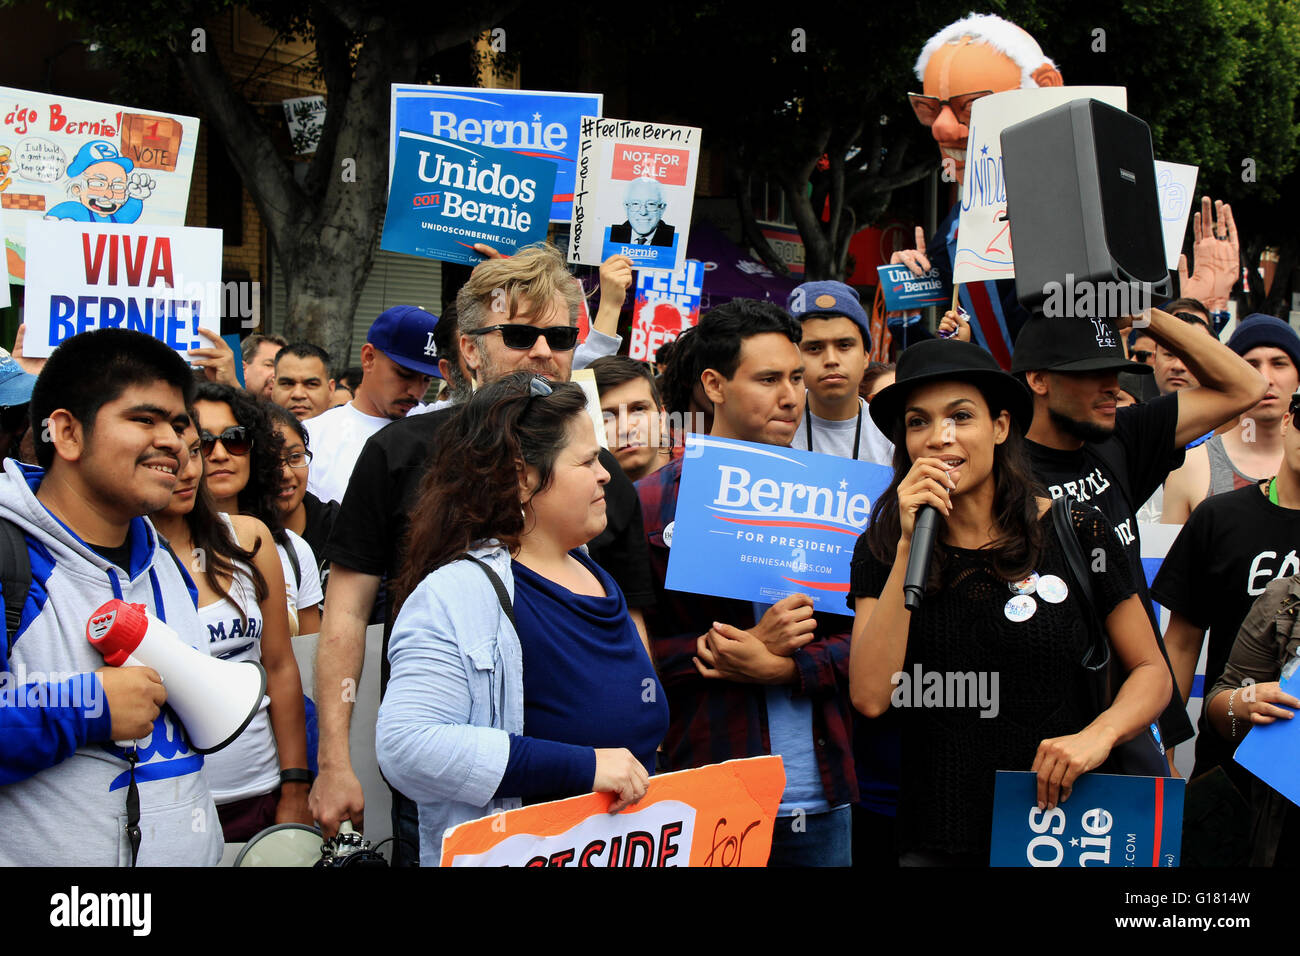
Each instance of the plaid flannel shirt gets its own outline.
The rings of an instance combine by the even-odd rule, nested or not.
[[[702,677],[693,663],[698,637],[707,632],[715,620],[746,630],[756,623],[751,602],[664,589],[669,553],[662,532],[675,516],[683,460],[677,459],[637,483],[654,574],[656,603],[643,611],[661,682],[669,698],[670,727],[664,742],[664,756],[671,771],[771,753],[765,686]],[[813,700],[813,746],[826,797],[832,807],[858,801],[858,790],[852,750],[852,713],[847,683],[851,625],[843,615],[817,614],[817,637],[791,656],[798,672],[792,691]]]

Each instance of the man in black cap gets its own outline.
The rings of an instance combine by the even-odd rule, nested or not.
[[[1151,374],[1151,367],[1125,360],[1119,337],[1131,322],[1096,318],[1034,318],[1023,327],[1013,353],[1012,372],[1022,378],[1034,396],[1034,417],[1025,440],[1036,473],[1054,498],[1065,495],[1098,508],[1114,527],[1129,560],[1134,579],[1156,633],[1160,634],[1142,565],[1136,511],[1183,461],[1185,445],[1256,404],[1267,390],[1264,380],[1251,366],[1224,345],[1165,312],[1154,309],[1142,316],[1158,345],[1180,356],[1201,384],[1141,405],[1117,408],[1118,371]],[[1191,726],[1177,692],[1159,722],[1168,749],[1192,736]]]

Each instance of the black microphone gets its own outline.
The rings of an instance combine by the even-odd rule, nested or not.
[[[917,511],[903,588],[905,608],[914,613],[920,606],[924,593],[926,580],[934,545],[939,519],[939,515],[935,507],[930,505],[922,505]]]

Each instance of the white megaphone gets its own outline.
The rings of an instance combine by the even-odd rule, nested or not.
[[[87,620],[86,637],[110,666],[151,666],[163,679],[168,703],[180,719],[190,743],[197,752],[206,754],[221,750],[239,736],[258,711],[266,689],[266,675],[261,665],[252,661],[232,662],[209,657],[185,643],[171,627],[149,614],[145,606],[114,599],[100,606]]]

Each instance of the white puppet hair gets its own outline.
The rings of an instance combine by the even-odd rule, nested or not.
[[[1031,75],[1044,64],[1055,68],[1055,63],[1044,55],[1037,41],[1022,28],[996,15],[972,13],[967,17],[946,26],[927,41],[916,62],[915,71],[917,78],[923,81],[925,69],[931,56],[944,44],[958,40],[964,36],[971,36],[981,40],[994,49],[1008,56],[1021,70],[1021,88],[1032,88],[1038,85]]]

